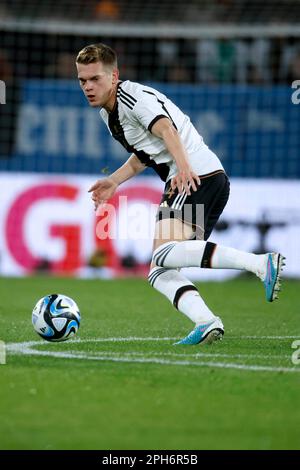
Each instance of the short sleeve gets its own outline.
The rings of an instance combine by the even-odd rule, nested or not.
[[[159,119],[164,118],[170,118],[170,117],[167,111],[164,107],[164,103],[158,99],[155,95],[147,91],[142,91],[139,95],[138,99],[133,109],[133,112],[139,122],[141,122],[145,129],[147,129],[151,132],[153,126]]]

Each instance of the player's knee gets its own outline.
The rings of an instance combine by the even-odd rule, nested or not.
[[[155,282],[159,277],[161,275],[165,272],[167,271],[167,269],[157,266],[152,267],[154,265],[151,265],[151,269],[150,270],[148,274],[148,281],[152,287],[156,287],[154,285]]]
[[[152,264],[157,266],[162,267],[164,266],[164,262],[167,256],[173,248],[178,242],[171,241],[161,245],[153,251]]]
[[[153,286],[153,285],[151,281],[152,276],[155,272],[155,271],[157,268],[152,264],[151,263],[150,271],[149,271],[147,279],[151,286]]]

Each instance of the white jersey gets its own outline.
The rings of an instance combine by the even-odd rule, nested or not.
[[[223,166],[218,158],[207,146],[191,122],[189,117],[182,112],[173,102],[164,95],[153,88],[127,80],[118,84],[116,106],[110,114],[103,107],[99,113],[107,126],[112,136],[122,144],[128,151],[133,153],[147,166],[153,167],[164,181],[171,179],[178,171],[173,157],[166,148],[163,140],[151,133],[152,126],[160,119],[165,117],[169,118],[178,132],[189,157],[190,164],[194,172],[198,175],[205,175],[219,170],[223,170]]]

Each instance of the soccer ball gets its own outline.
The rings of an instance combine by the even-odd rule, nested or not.
[[[61,294],[51,294],[40,299],[35,306],[32,312],[32,323],[35,331],[44,339],[48,341],[64,341],[75,335],[80,325],[81,317],[78,306],[71,298]]]

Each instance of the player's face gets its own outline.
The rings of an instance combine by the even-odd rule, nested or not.
[[[118,80],[118,70],[116,69],[111,70],[107,68],[101,63],[97,62],[98,63],[84,64],[76,63],[80,85],[90,105],[94,107],[98,107],[112,108],[115,100],[115,91]]]

